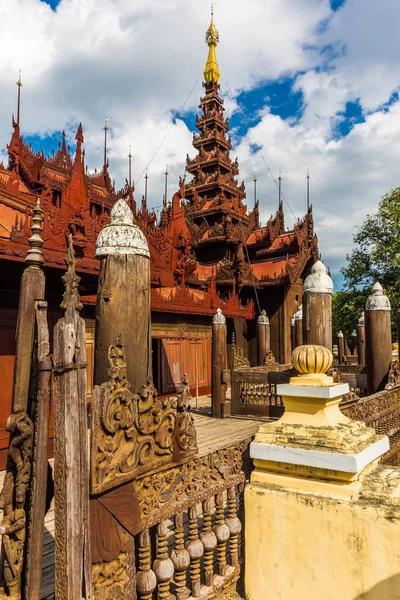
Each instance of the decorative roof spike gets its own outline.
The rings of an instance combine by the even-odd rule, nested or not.
[[[20,110],[21,90],[22,85],[21,76],[21,69],[19,72],[19,77],[17,82],[16,83],[17,87],[18,85],[18,91],[17,110],[17,124],[19,127],[20,123]]]
[[[269,324],[269,320],[266,314],[266,310],[262,310],[258,318],[257,322],[258,324],[267,325]]]
[[[390,302],[387,296],[383,294],[383,289],[380,283],[376,282],[374,286],[373,285],[372,295],[369,296],[366,303],[366,310],[377,310],[390,311],[391,307]]]
[[[308,168],[307,173],[306,179],[307,181],[307,211],[311,210],[310,209],[310,172]]]
[[[77,275],[75,270],[76,262],[74,251],[72,234],[70,234],[68,240],[68,247],[66,260],[67,266],[67,271],[62,277],[65,289],[62,302],[60,306],[65,311],[79,311],[84,307],[80,301],[80,297],[78,289],[79,283],[81,278]]]
[[[41,207],[39,197],[33,211],[32,219],[33,223],[31,228],[32,232],[32,236],[28,240],[30,247],[27,253],[27,257],[25,259],[25,263],[30,267],[40,268],[44,261],[43,254],[41,249],[44,242],[41,236],[42,231],[43,211]]]
[[[104,158],[103,162],[104,170],[107,166],[107,139],[108,123],[108,119],[109,118],[105,117],[105,123],[103,128],[104,130]]]
[[[216,47],[219,42],[219,33],[215,25],[214,20],[214,8],[215,2],[212,2],[211,9],[211,22],[209,27],[206,33],[206,42],[209,46],[209,50],[207,62],[204,70],[204,74],[205,82],[209,83],[211,82],[218,83],[220,79],[220,73],[216,55]]]
[[[213,318],[213,324],[221,324],[221,325],[226,323],[226,319],[222,312],[223,311],[219,308],[218,308]]]

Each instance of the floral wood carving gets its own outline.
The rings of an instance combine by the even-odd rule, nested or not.
[[[196,434],[192,415],[188,413],[184,397],[158,398],[156,389],[151,381],[147,381],[138,394],[132,394],[128,380],[122,336],[114,346],[110,346],[108,355],[109,359],[108,382],[94,388],[91,452],[91,483],[92,493],[97,493],[114,487],[152,469],[170,463],[179,458],[197,453]]]
[[[115,560],[98,564],[93,564],[92,568],[93,588],[96,600],[114,600],[121,599],[126,597],[125,590],[128,580],[128,554],[122,551]]]
[[[2,567],[2,579],[5,585],[4,596],[16,599],[21,598],[21,580],[25,551],[26,529],[26,499],[31,475],[32,459],[33,433],[34,429],[32,421],[20,406],[16,406],[7,421],[6,430],[11,434],[7,461],[6,474],[3,487],[0,496],[0,508],[5,512],[0,528],[0,532],[3,536],[3,543],[4,553]]]
[[[134,535],[206,499],[245,480],[243,469],[244,454],[248,446],[249,440],[200,457],[196,457],[178,465],[173,465],[167,469],[137,478],[129,484],[129,494],[132,498],[135,509],[134,525],[129,526],[129,532]],[[99,501],[107,507],[107,495],[100,497]],[[116,489],[111,495],[118,493]]]

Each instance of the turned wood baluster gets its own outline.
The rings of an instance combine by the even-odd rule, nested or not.
[[[151,568],[151,551],[149,530],[146,530],[139,535],[139,547],[138,551],[139,565],[139,569],[136,575],[136,583],[140,600],[152,600],[154,588],[155,590],[157,583],[156,575]]]
[[[189,595],[189,591],[186,586],[186,571],[190,564],[190,556],[188,550],[184,547],[184,541],[183,513],[178,513],[175,518],[175,547],[171,554],[171,558],[175,568],[175,577],[174,579],[176,587],[176,600],[185,600]]]
[[[239,568],[239,538],[242,528],[241,522],[237,515],[237,507],[236,486],[228,489],[228,516],[226,520],[226,523],[230,531],[230,541],[229,541],[231,561],[231,566],[235,568]]]
[[[199,539],[198,530],[197,511],[196,506],[189,508],[189,541],[187,545],[187,549],[189,553],[191,561],[190,564],[190,575],[192,586],[192,596],[196,598],[200,596],[201,583],[200,578],[200,562],[204,552],[204,547],[202,541]]]
[[[216,516],[216,524],[214,527],[214,532],[217,538],[217,547],[218,567],[219,575],[224,577],[226,575],[227,557],[226,544],[229,539],[230,533],[229,528],[225,522],[224,515],[224,507],[223,494],[219,493],[215,496]]]
[[[154,562],[153,567],[158,583],[158,591],[157,596],[158,600],[168,599],[170,596],[170,582],[174,574],[174,565],[168,554],[168,542],[167,537],[168,529],[168,525],[167,521],[162,521],[157,527],[157,541],[156,545],[157,551],[157,557]]]
[[[210,497],[203,502],[203,529],[200,535],[200,538],[203,544],[205,550],[204,554],[205,586],[212,587],[213,583],[213,563],[214,551],[217,547],[217,539],[215,534],[212,529],[212,518],[211,514],[212,502]]]

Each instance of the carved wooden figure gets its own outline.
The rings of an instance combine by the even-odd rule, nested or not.
[[[54,329],[54,422],[55,434],[54,459],[55,501],[55,573],[56,600],[81,600],[82,596],[91,598],[91,563],[89,553],[88,509],[89,497],[89,480],[87,446],[86,383],[86,363],[85,322],[79,315],[81,306],[78,288],[80,279],[75,273],[75,260],[72,239],[70,235],[67,262],[67,271],[63,277],[65,288],[61,307],[64,311],[64,317],[58,321]]]
[[[270,350],[270,325],[269,320],[266,314],[265,310],[263,310],[257,320],[257,338],[258,360],[258,365],[262,366],[264,364],[264,360]]]
[[[371,395],[383,389],[388,381],[388,376],[392,359],[391,315],[391,309],[389,299],[384,295],[382,286],[378,282],[374,285],[372,294],[367,300],[365,314],[366,342],[366,358],[367,376],[368,394]]]
[[[94,384],[100,385],[107,380],[109,347],[114,344],[116,339],[123,333],[127,360],[127,375],[133,393],[137,393],[146,382],[151,374],[150,299],[150,255],[145,237],[137,225],[133,224],[133,215],[127,203],[121,199],[116,203],[111,212],[111,223],[105,226],[99,235],[96,245],[96,257],[101,259],[98,283],[98,292],[96,310],[95,359]]]
[[[333,283],[331,278],[328,274],[325,265],[319,260],[312,266],[311,273],[304,282],[303,299],[303,344],[309,344],[320,345],[332,350],[332,303]]]
[[[220,308],[217,312],[213,319],[212,330],[212,385],[211,389],[212,403],[212,416],[216,418],[222,418],[230,415],[230,403],[226,402],[226,383],[224,383],[222,378],[224,369],[226,368],[227,354],[226,331],[226,320]]]

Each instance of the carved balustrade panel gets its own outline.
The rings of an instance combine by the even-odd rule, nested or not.
[[[136,395],[132,393],[128,382],[125,355],[122,338],[119,338],[114,346],[110,346],[108,354],[109,364],[109,381],[94,388],[92,406],[91,459],[91,493],[96,494],[131,480],[143,473],[177,461],[183,458],[197,453],[197,443],[193,417],[187,410],[187,390],[177,397],[163,398],[158,397],[154,386],[149,380]]]

